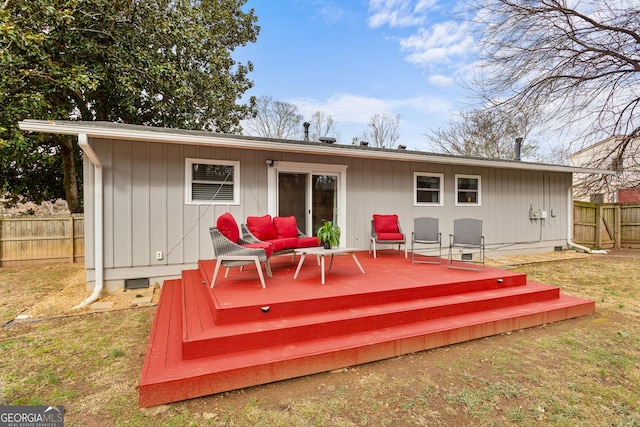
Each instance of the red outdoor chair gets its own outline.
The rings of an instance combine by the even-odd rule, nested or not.
[[[387,215],[374,214],[371,223],[371,233],[369,254],[373,250],[374,258],[377,258],[377,245],[383,244],[388,245],[398,245],[398,253],[400,253],[401,247],[404,244],[404,254],[407,259],[406,235],[402,232],[397,214]]]

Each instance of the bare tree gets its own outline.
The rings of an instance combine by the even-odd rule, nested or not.
[[[336,133],[337,123],[331,116],[321,111],[316,111],[309,120],[310,124],[310,138],[314,141],[318,141],[320,137],[324,137],[329,136],[338,138]]]
[[[530,121],[526,115],[511,116],[497,109],[490,109],[486,110],[476,110],[461,113],[456,117],[450,120],[448,127],[432,130],[427,136],[432,148],[436,151],[448,154],[496,159],[516,159],[516,138],[522,138],[522,143],[520,149],[520,158],[531,160],[540,160],[537,143],[527,138],[531,128]]]
[[[298,111],[297,106],[285,102],[275,101],[270,96],[262,96],[256,99],[255,114],[243,123],[243,128],[246,129],[248,134],[256,136],[287,139],[299,138],[302,128],[301,124],[303,120],[303,116]]]
[[[375,147],[394,148],[400,136],[399,132],[400,114],[393,116],[384,112],[384,114],[376,114],[371,117],[367,127],[363,132],[361,140],[370,142]]]
[[[476,85],[483,99],[496,103],[515,114],[524,111],[538,111],[547,127],[555,123],[564,128],[576,126],[582,129],[575,140],[587,145],[615,135],[623,136],[614,147],[615,152],[600,156],[584,166],[608,168],[612,157],[636,157],[631,153],[624,152],[632,147],[631,140],[640,135],[640,122],[638,118],[640,66],[640,9],[638,1],[616,0],[585,0],[579,1],[557,0],[489,0],[472,6],[476,22],[480,25],[483,66]]]
[[[596,130],[612,135],[637,133],[639,123],[633,124],[640,98],[640,93],[637,89],[640,77],[640,11],[636,2],[619,0],[586,0],[572,3],[575,7],[569,7],[566,0],[544,0],[533,2],[526,0],[491,0],[477,7],[477,20],[483,24],[482,54],[484,63],[481,85],[483,96],[492,101],[499,100],[513,109],[547,108],[549,113],[572,121],[590,115],[595,119]]]

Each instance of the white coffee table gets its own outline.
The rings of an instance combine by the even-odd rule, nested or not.
[[[321,283],[325,285],[325,256],[330,255],[331,257],[329,268],[329,270],[331,269],[334,255],[345,255],[350,254],[363,275],[365,272],[356,256],[355,252],[359,250],[358,248],[338,247],[336,248],[326,249],[322,247],[311,247],[309,248],[301,248],[294,251],[296,255],[300,255],[300,259],[293,279],[296,279],[303,264],[307,254],[315,255],[320,259],[321,275]]]

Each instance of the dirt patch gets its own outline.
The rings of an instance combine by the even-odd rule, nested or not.
[[[12,323],[21,323],[48,318],[79,315],[94,312],[120,310],[132,307],[132,302],[136,297],[151,296],[151,301],[138,303],[139,307],[157,304],[161,290],[154,288],[126,291],[120,291],[115,294],[102,297],[98,300],[104,308],[97,309],[91,305],[75,308],[91,295],[86,288],[86,276],[83,264],[50,264],[41,266],[4,267],[0,276],[0,293],[3,297],[0,303],[0,320],[1,324]]]
[[[621,258],[640,259],[640,249],[630,249],[607,249],[607,255],[613,257]]]
[[[589,258],[590,254],[579,252],[572,250],[565,250],[563,251],[558,251],[535,254],[529,254],[486,258],[486,265],[488,266],[500,268],[510,268],[518,266],[539,263]]]

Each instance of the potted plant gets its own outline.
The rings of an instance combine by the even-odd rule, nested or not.
[[[332,247],[338,247],[340,242],[340,237],[341,231],[339,226],[332,223],[332,221],[323,220],[323,224],[318,228],[316,233],[320,243],[323,243],[325,249],[329,249]]]

